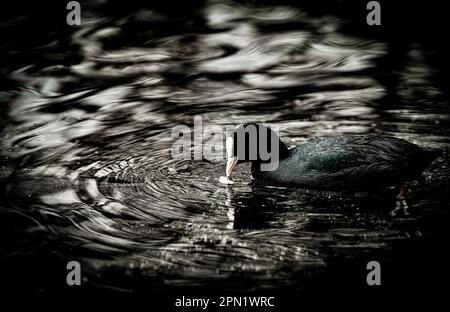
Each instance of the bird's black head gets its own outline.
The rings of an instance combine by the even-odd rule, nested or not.
[[[278,161],[286,156],[288,149],[273,130],[263,125],[251,123],[253,124],[246,124],[238,127],[229,135],[226,141],[227,159],[226,176],[230,177],[233,170],[237,164],[250,161],[259,165],[260,169],[264,171],[268,171],[275,170],[278,166]]]

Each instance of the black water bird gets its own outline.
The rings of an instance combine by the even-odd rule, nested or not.
[[[406,182],[417,179],[436,157],[436,153],[424,150],[416,145],[401,139],[387,136],[375,135],[343,135],[314,138],[299,146],[289,150],[272,129],[258,124],[246,124],[235,129],[232,134],[228,137],[226,146],[228,159],[226,169],[228,179],[238,163],[252,161],[251,170],[253,178],[262,183],[272,185],[287,185],[310,189],[331,190],[360,190],[383,186],[404,186]],[[405,196],[407,189],[401,187],[400,197]]]

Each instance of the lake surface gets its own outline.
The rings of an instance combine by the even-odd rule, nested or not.
[[[376,260],[386,267],[384,280],[391,288],[400,287],[417,271],[443,265],[449,225],[448,194],[449,160],[446,152],[450,145],[448,94],[444,87],[450,73],[440,61],[446,57],[423,37],[411,37],[397,44],[389,38],[349,33],[345,17],[315,14],[290,5],[246,5],[211,1],[184,14],[171,14],[165,10],[133,7],[122,13],[101,14],[101,5],[89,7],[80,27],[48,33],[19,47],[3,43],[8,62],[3,67],[0,179],[2,185],[1,224],[8,238],[1,253],[13,287],[51,293],[65,287],[66,262],[74,260],[81,262],[84,286],[93,291],[119,293],[145,293],[206,286],[231,291],[295,289],[302,294],[345,285],[354,289],[365,288],[366,262]],[[186,125],[192,128],[196,115],[206,124],[224,126],[255,122],[276,126],[282,139],[290,148],[318,136],[345,134],[385,134],[405,139],[426,148],[445,151],[424,174],[424,180],[412,185],[408,215],[394,215],[396,188],[369,193],[327,192],[252,184],[249,166],[239,166],[234,185],[223,185],[217,181],[225,172],[225,160],[180,160],[170,156],[174,140],[170,133],[175,126]],[[13,19],[0,24],[2,31],[8,31],[19,22]],[[432,279],[433,273],[421,276]]]

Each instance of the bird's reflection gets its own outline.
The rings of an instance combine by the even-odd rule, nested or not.
[[[275,223],[279,222],[283,223],[283,214],[292,213],[301,217],[305,215],[342,215],[375,214],[386,217],[396,216],[402,210],[404,216],[409,215],[408,206],[404,200],[399,208],[399,201],[395,198],[396,189],[375,190],[371,192],[331,192],[282,187],[273,187],[263,186],[254,182],[242,186],[235,184],[226,186],[226,192],[227,198],[225,202],[227,209],[228,229],[260,229],[273,227]],[[304,203],[299,206],[299,202]]]
[[[226,188],[227,199],[225,203],[227,207],[227,217],[229,222],[226,227],[229,229],[260,229],[269,227],[269,224],[275,220],[277,209],[278,196],[276,193],[267,192],[267,189],[263,189],[254,183],[250,183],[244,187],[235,188],[234,186],[227,185]]]

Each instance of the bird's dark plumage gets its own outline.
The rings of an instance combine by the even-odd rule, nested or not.
[[[322,137],[313,139],[299,146],[288,150],[280,140],[280,157],[277,169],[273,171],[261,171],[261,160],[252,160],[252,176],[257,180],[267,184],[278,185],[295,185],[303,188],[336,190],[351,189],[363,189],[378,186],[396,185],[419,177],[435,157],[433,153],[423,150],[418,146],[401,139],[386,136],[370,135],[338,135],[340,136]],[[245,159],[240,159],[239,162],[248,161]],[[245,144],[255,144],[250,141]]]

